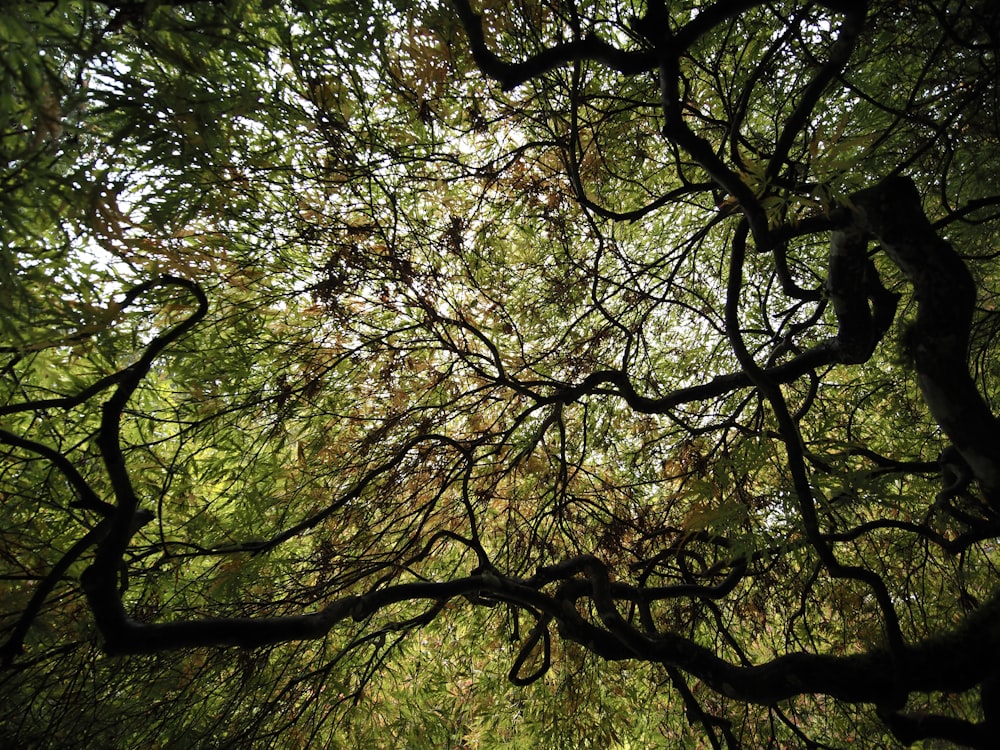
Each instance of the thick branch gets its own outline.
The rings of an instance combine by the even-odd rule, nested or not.
[[[969,339],[977,289],[971,274],[952,246],[937,235],[926,216],[915,184],[909,178],[897,177],[852,196],[858,224],[872,235],[913,284],[918,313],[911,334],[918,384],[932,415],[969,465],[985,497],[995,507],[1000,507],[1000,424],[977,389],[968,369]]]
[[[831,343],[832,354],[840,363],[859,364],[867,361],[873,354],[876,346],[891,326],[900,296],[885,289],[882,285],[873,264],[867,255],[868,236],[851,225],[850,227],[833,231],[831,238],[827,291],[838,321],[838,334]]]
[[[469,46],[476,64],[485,75],[498,81],[505,90],[511,90],[544,73],[576,60],[588,60],[600,63],[622,74],[635,74],[655,69],[655,57],[646,51],[628,51],[617,48],[593,34],[568,42],[557,44],[517,63],[506,62],[489,49],[484,35],[481,17],[473,11],[468,0],[451,0],[460,22],[469,40]]]
[[[195,326],[207,314],[208,302],[205,293],[196,283],[180,277],[164,276],[139,286],[132,292],[139,293],[157,286],[181,286],[195,297],[197,305],[194,311],[180,323],[156,336],[146,347],[137,361],[123,371],[117,388],[103,405],[100,429],[96,442],[109,477],[115,500],[116,510],[110,518],[110,529],[98,546],[94,562],[88,570],[95,576],[101,576],[113,588],[127,546],[136,529],[135,523],[138,516],[138,500],[127,470],[124,453],[121,446],[120,425],[121,416],[127,404],[159,354]]]

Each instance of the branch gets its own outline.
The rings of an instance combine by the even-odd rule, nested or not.
[[[104,376],[76,394],[0,406],[0,415],[54,408],[68,409],[83,403],[98,393],[122,381],[130,369],[126,369]],[[148,291],[158,286],[174,284],[200,291],[194,283],[178,277],[164,276],[156,279],[149,280],[128,289],[120,302],[109,305],[107,319],[104,325],[108,326],[140,297]],[[28,350],[62,346],[82,341],[105,329],[101,326],[86,328],[68,337],[55,342],[49,342],[28,348]],[[19,352],[26,351],[23,347],[0,347],[0,353]]]
[[[126,613],[116,586],[92,567],[82,575],[83,587],[98,627],[105,641],[103,649],[110,654],[136,654],[188,648],[225,647],[251,648],[285,642],[317,639],[326,636],[334,626],[349,619],[359,622],[394,604],[424,600],[444,602],[457,597],[471,597],[487,591],[497,596],[508,588],[497,575],[490,573],[470,576],[447,582],[417,582],[400,584],[361,596],[354,595],[341,598],[313,614],[252,618],[208,618],[175,622],[146,624],[133,621]]]
[[[509,91],[547,72],[574,61],[588,60],[600,63],[613,70],[626,75],[645,72],[655,69],[656,62],[654,55],[644,51],[628,51],[617,48],[592,33],[580,39],[554,45],[518,63],[506,62],[489,49],[485,38],[481,16],[473,11],[468,0],[451,0],[459,19],[468,38],[470,50],[477,65],[485,75],[499,82],[504,90]]]
[[[27,606],[23,609],[7,641],[0,649],[0,665],[9,666],[16,656],[23,652],[23,641],[49,595],[59,581],[63,579],[70,567],[87,549],[101,541],[111,528],[110,518],[106,518],[74,544],[59,560],[39,583]],[[153,518],[152,511],[138,512],[133,521],[134,532]]]
[[[839,34],[828,59],[806,87],[798,104],[785,123],[765,172],[765,180],[771,180],[777,177],[795,140],[805,127],[823,92],[829,84],[845,67],[855,47],[863,27],[867,10],[867,2],[866,1],[844,3],[845,18],[840,28]]]
[[[994,508],[1000,508],[1000,424],[977,389],[968,369],[969,339],[976,299],[976,285],[966,265],[951,246],[936,234],[925,213],[915,184],[908,178],[894,177],[850,197],[858,226],[871,234],[912,283],[918,311],[912,334],[917,381],[930,412],[970,467],[985,497]]]
[[[77,494],[78,500],[73,504],[78,507],[96,512],[104,516],[110,516],[114,510],[114,506],[101,499],[64,453],[44,444],[20,436],[0,428],[0,443],[4,443],[27,450],[47,459],[60,471]]]
[[[138,286],[131,293],[138,294],[158,286],[178,286],[190,292],[196,299],[196,309],[180,323],[156,336],[146,347],[137,361],[122,372],[117,388],[103,405],[100,429],[96,443],[105,465],[116,502],[116,510],[111,519],[111,527],[99,545],[94,562],[88,570],[104,578],[112,588],[126,548],[135,531],[135,521],[138,510],[138,500],[128,473],[121,445],[120,420],[126,405],[159,354],[195,326],[207,314],[208,302],[205,293],[196,283],[179,277],[163,276]]]
[[[871,357],[876,347],[892,325],[900,296],[885,289],[867,252],[868,235],[853,226],[833,231],[831,235],[827,289],[838,323],[838,331],[833,343],[833,355],[839,363],[862,364]]]

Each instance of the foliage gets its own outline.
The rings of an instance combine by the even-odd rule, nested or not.
[[[687,2],[211,0],[22,0],[0,18],[0,235],[0,592],[0,737],[16,747],[880,747],[942,741],[991,748],[1000,732],[997,571],[1000,530],[1000,367],[996,356],[1000,195],[1000,9],[970,1]]]

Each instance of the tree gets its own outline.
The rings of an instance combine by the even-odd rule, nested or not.
[[[334,746],[345,743],[484,746],[685,742],[711,747],[882,746],[934,739],[991,748],[1000,734],[1000,603],[995,586],[1000,521],[998,299],[1000,9],[988,2],[555,2],[85,1],[19,2],[0,21],[3,42],[2,369],[0,484],[3,500],[2,734],[20,746]]]

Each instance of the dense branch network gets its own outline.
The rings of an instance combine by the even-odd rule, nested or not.
[[[74,508],[99,517],[42,577],[0,649],[5,666],[15,665],[29,631],[56,586],[79,560],[88,560],[80,582],[107,654],[120,655],[219,647],[254,649],[287,642],[327,639],[353,623],[380,633],[416,631],[442,615],[448,602],[506,608],[531,618],[533,626],[518,646],[508,677],[519,686],[539,681],[551,667],[553,633],[609,661],[638,660],[664,666],[694,716],[717,744],[716,733],[735,745],[727,723],[703,709],[685,681],[693,678],[727,699],[770,706],[804,695],[824,695],[848,703],[874,704],[883,723],[904,743],[937,736],[985,748],[1000,729],[996,690],[1000,664],[1000,595],[975,604],[950,632],[914,636],[883,573],[851,553],[856,540],[892,532],[954,555],[1000,534],[1000,426],[967,367],[978,288],[965,262],[927,217],[916,183],[898,175],[878,179],[807,218],[774,220],[767,202],[806,189],[791,155],[829,86],[841,79],[866,27],[866,2],[818,2],[835,30],[825,59],[816,62],[782,123],[755,185],[739,160],[740,124],[749,111],[732,112],[731,153],[693,124],[684,61],[713,33],[766,4],[749,0],[718,0],[676,25],[665,4],[652,0],[629,26],[633,47],[622,47],[576,24],[569,40],[554,42],[519,61],[508,61],[489,38],[483,16],[467,0],[453,0],[454,11],[478,70],[509,92],[572,68],[578,85],[582,66],[594,65],[618,77],[657,78],[659,130],[667,149],[676,149],[680,185],[631,210],[606,207],[589,193],[578,159],[566,158],[567,179],[587,218],[635,221],[679,201],[709,196],[719,209],[709,223],[728,227],[723,329],[737,367],[665,392],[648,387],[629,370],[633,331],[607,313],[628,339],[620,366],[597,367],[575,379],[526,375],[506,366],[504,348],[489,330],[421,298],[424,339],[461,362],[487,397],[525,405],[508,425],[472,438],[454,436],[428,418],[404,439],[359,459],[357,476],[315,509],[269,536],[198,550],[193,554],[263,558],[315,533],[415,462],[436,463],[442,486],[434,500],[454,491],[461,522],[444,526],[418,548],[409,540],[361,572],[317,584],[312,610],[261,616],[206,616],[154,621],[133,612],[127,597],[132,539],[155,517],[132,478],[122,424],[139,389],[168,351],[206,319],[209,298],[198,283],[168,275],[131,288],[114,309],[120,312],[158,287],[181,290],[195,299],[194,311],[145,342],[134,362],[72,393],[0,405],[0,417],[78,408],[101,397],[99,424],[92,437],[109,497],[102,497],[69,450],[0,429],[0,444],[52,465],[77,497]],[[478,470],[489,475],[491,462],[517,464],[553,432],[566,432],[565,413],[595,402],[623,404],[631,413],[672,418],[695,435],[704,428],[682,422],[681,407],[743,397],[769,405],[753,429],[782,446],[782,467],[799,525],[783,544],[751,551],[707,530],[666,528],[647,536],[644,557],[631,563],[626,580],[595,549],[529,570],[493,560],[484,529],[490,498],[470,488]],[[916,316],[908,334],[918,386],[929,413],[952,445],[937,463],[887,457],[867,448],[851,449],[886,473],[929,474],[940,468],[946,483],[921,522],[885,517],[846,528],[836,525],[835,499],[822,496],[816,476],[830,468],[807,450],[802,424],[826,374],[869,365],[896,323],[902,296],[884,277],[887,258],[911,284]],[[822,576],[861,590],[883,629],[873,646],[857,652],[836,654],[796,648],[769,658],[748,652],[719,617],[716,630],[727,648],[720,653],[665,614],[675,606],[695,604],[707,611],[755,585],[787,556],[802,554],[813,567],[807,590]],[[795,333],[817,331],[825,310],[833,313],[827,333],[800,347],[791,333],[768,352],[753,344],[748,312],[753,260],[766,257],[786,299],[815,307]],[[916,694],[958,693],[979,689],[981,720],[908,714],[907,701]],[[820,237],[827,246],[823,284],[805,289],[789,269],[794,241]],[[474,571],[442,580],[420,576],[419,564],[446,543],[477,562]],[[527,448],[508,450],[505,441],[518,430],[531,433]],[[793,410],[789,393],[804,382],[810,383],[803,406]],[[942,512],[963,531],[943,532],[932,520]],[[573,469],[561,434],[560,481]],[[954,220],[997,201],[984,199],[954,213]],[[574,121],[567,149],[581,149],[581,130]],[[137,3],[106,2],[107,7],[135,15]],[[686,459],[696,477],[702,457],[692,448]],[[662,583],[658,573],[673,565],[674,582]],[[290,394],[281,388],[272,400],[283,407]],[[698,167],[699,181],[683,174],[690,162]],[[428,510],[413,538],[430,525]],[[752,432],[732,418],[725,427]]]
[[[967,268],[948,244],[937,237],[925,215],[914,182],[897,176],[852,196],[834,217],[826,292],[837,318],[838,335],[781,365],[763,369],[753,360],[742,341],[739,309],[745,253],[733,253],[727,309],[727,329],[742,372],[652,400],[636,393],[625,371],[597,372],[557,396],[568,403],[600,390],[607,383],[637,411],[653,412],[741,387],[757,386],[775,410],[809,539],[832,576],[854,578],[871,588],[881,607],[890,648],[881,669],[868,664],[863,672],[889,675],[878,695],[859,699],[883,704],[888,726],[907,742],[921,736],[912,721],[893,713],[913,690],[959,690],[992,680],[996,665],[990,665],[960,689],[942,678],[941,683],[917,687],[905,677],[926,656],[902,639],[893,603],[879,575],[863,568],[842,565],[819,527],[796,424],[789,412],[780,387],[826,364],[861,364],[867,362],[893,323],[899,296],[885,289],[868,254],[869,242],[876,242],[913,284],[918,311],[912,333],[918,382],[930,412],[951,440],[991,508],[978,530],[985,536],[995,534],[997,470],[1000,466],[999,425],[970,376],[966,362],[976,289]],[[685,123],[678,60],[700,36],[724,20],[757,4],[718,2],[677,31],[671,30],[663,7],[652,2],[636,27],[649,41],[660,78],[665,137],[685,150],[738,205],[759,251],[772,251],[779,274],[784,268],[784,250],[775,239],[760,202],[733,170],[724,164],[713,146]],[[482,71],[510,88],[545,73],[553,64],[595,60],[624,73],[623,60],[648,62],[644,52],[609,54],[605,43],[590,35],[583,44],[552,49],[517,64],[502,64],[487,48],[479,21],[465,3],[457,3],[473,54]],[[782,172],[789,149],[828,85],[844,67],[864,26],[865,3],[837,3],[824,6],[845,14],[840,35],[827,60],[802,91],[798,105],[786,122],[766,170],[773,180]],[[782,657],[761,668],[760,678],[748,677],[741,691],[717,674],[718,666],[701,662],[683,649],[663,660],[687,670],[725,694],[737,693],[744,701],[763,696],[766,702],[781,699],[770,691],[764,672],[803,685],[793,666],[797,657]],[[595,580],[592,596],[603,624],[619,646],[645,658],[664,646],[630,630],[617,612],[610,590]],[[983,746],[992,733],[992,710],[985,707],[987,722],[972,726],[959,721],[930,722],[941,735]],[[809,669],[828,678],[850,660],[817,658]],[[977,613],[986,622],[994,622],[989,605]],[[734,250],[744,241],[738,230]],[[816,692],[837,692],[828,686]]]

